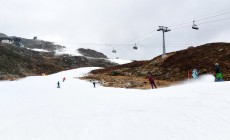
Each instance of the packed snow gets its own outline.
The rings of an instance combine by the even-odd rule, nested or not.
[[[34,49],[26,48],[34,51],[43,52],[50,52],[48,50],[40,49]]]
[[[34,76],[15,81],[4,81],[0,82],[0,139],[3,140],[229,140],[230,138],[230,82],[213,82],[215,78],[211,75],[206,75],[195,80],[186,81],[179,85],[163,88],[144,90],[103,87],[97,84],[95,89],[92,83],[77,78],[84,75],[94,68],[80,68],[61,72],[52,75],[44,76]],[[57,81],[59,81],[61,88],[57,88]],[[63,77],[67,78],[63,83]]]
[[[66,54],[72,56],[84,56],[78,52],[76,48],[72,47],[74,48],[69,47],[67,48],[65,48],[61,50],[58,50],[54,53],[57,55],[61,55]],[[131,60],[117,59],[113,58],[109,58],[106,60],[110,60],[108,61],[113,62],[119,64],[124,64],[132,62]],[[91,58],[93,57],[88,57]],[[103,59],[105,58],[100,58]]]
[[[133,61],[129,60],[119,59],[114,59],[110,58],[112,59],[107,59],[110,61],[118,64],[122,64],[131,63]]]
[[[62,50],[58,50],[54,53],[57,55],[61,55],[65,54],[73,56],[83,56],[76,50],[78,49],[74,48],[68,47],[70,48],[63,48]]]

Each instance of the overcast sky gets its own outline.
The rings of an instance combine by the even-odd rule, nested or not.
[[[73,49],[82,47],[94,49],[103,52],[109,57],[116,57],[135,60],[146,59],[150,59],[162,53],[162,32],[156,31],[160,25],[168,27],[172,30],[165,34],[166,46],[166,51],[170,52],[175,50],[184,49],[190,46],[195,46],[213,42],[230,42],[230,0],[38,0],[0,0],[0,32],[12,36],[17,36],[31,39],[36,36],[40,39],[54,42]],[[194,30],[191,28],[193,19],[199,27],[199,30]],[[136,42],[139,50],[133,50],[132,47]],[[116,49],[117,53],[111,53],[113,48]]]

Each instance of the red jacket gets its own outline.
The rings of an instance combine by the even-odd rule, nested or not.
[[[152,75],[150,75],[146,77],[148,78],[150,83],[154,83],[154,79]]]

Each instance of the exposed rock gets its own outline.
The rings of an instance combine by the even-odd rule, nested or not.
[[[19,37],[13,36],[8,36],[2,33],[0,33],[0,43],[2,39],[3,40],[9,40],[11,43],[12,44],[18,47],[23,47],[33,49],[43,49],[49,51],[53,51],[60,50],[66,47],[59,45],[55,44],[52,42],[40,40],[37,39],[37,37],[35,37],[32,39],[27,39]]]
[[[98,52],[94,50],[88,49],[80,48],[79,47],[78,52],[84,56],[88,57],[97,58],[109,58],[107,56],[102,53]]]
[[[59,45],[55,44],[52,42],[46,41],[35,39],[30,39],[20,38],[21,40],[20,42],[22,43],[24,47],[32,49],[43,49],[49,51],[53,51],[60,50],[66,47]]]
[[[116,64],[106,60],[107,59],[95,59],[97,58],[92,59],[82,56],[78,56],[60,55],[56,56],[53,52],[39,52],[30,50],[23,47],[16,47],[10,44],[1,44],[0,42],[0,80],[12,80],[23,77],[28,76],[35,75],[50,74],[54,73],[68,69],[83,67],[106,67],[118,65]]]

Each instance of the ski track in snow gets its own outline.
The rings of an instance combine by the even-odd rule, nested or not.
[[[230,140],[230,89],[229,82],[225,82],[215,83],[212,76],[207,75],[196,80],[187,81],[180,85],[152,90],[147,90],[125,89],[102,87],[98,84],[94,89],[92,83],[75,78],[86,74],[94,68],[80,68],[66,71],[47,76],[28,77],[17,81],[8,81],[0,82],[0,139],[3,140],[102,140],[151,140],[155,139],[162,140]],[[62,85],[60,89],[56,88],[58,79]],[[62,77],[66,77],[66,81],[62,82]]]

